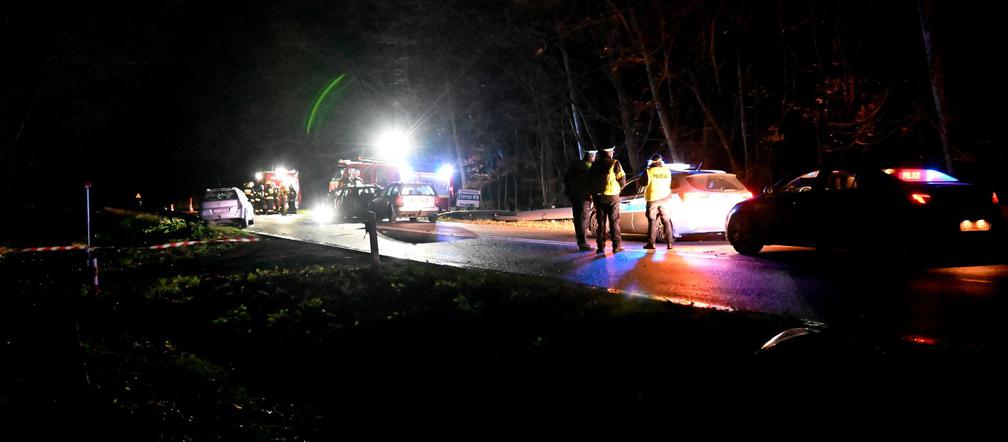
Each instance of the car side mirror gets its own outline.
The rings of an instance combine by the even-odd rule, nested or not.
[[[774,189],[772,185],[767,185],[763,188],[762,193],[765,194],[769,194],[773,193]]]

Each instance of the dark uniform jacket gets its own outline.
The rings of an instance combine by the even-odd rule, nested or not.
[[[577,200],[582,200],[590,198],[592,193],[589,184],[589,171],[592,163],[584,161],[576,161],[571,164],[564,178],[566,193],[572,201]]]

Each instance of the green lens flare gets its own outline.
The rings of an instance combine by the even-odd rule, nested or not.
[[[329,93],[345,76],[345,74],[341,74],[332,81],[328,85],[316,99],[311,111],[306,127],[306,134],[310,134],[311,129],[315,122],[318,110],[321,104]]]

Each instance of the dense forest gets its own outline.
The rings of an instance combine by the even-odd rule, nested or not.
[[[614,146],[627,169],[638,171],[653,152],[675,161],[731,171],[754,190],[825,162],[852,165],[921,164],[1004,188],[1002,134],[999,130],[1003,91],[996,66],[997,18],[982,3],[921,0],[790,1],[432,0],[198,2],[163,0],[65,5],[20,1],[6,7],[0,26],[0,79],[0,173],[12,181],[52,192],[89,179],[105,186],[107,199],[125,198],[141,190],[163,200],[183,198],[207,186],[240,184],[255,170],[283,164],[301,170],[307,195],[321,192],[339,160],[365,154],[378,128],[393,126],[409,130],[419,145],[403,158],[419,164],[455,163],[460,187],[482,189],[485,207],[525,209],[566,204],[560,177],[583,150]]]

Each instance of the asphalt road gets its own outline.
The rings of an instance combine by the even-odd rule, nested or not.
[[[806,248],[772,246],[756,257],[738,255],[725,240],[678,241],[673,250],[644,251],[642,238],[628,236],[624,242],[627,251],[614,255],[578,251],[572,232],[496,225],[453,223],[379,223],[380,255],[455,266],[489,269],[531,276],[552,276],[627,293],[708,307],[759,312],[796,317],[850,333],[862,333],[959,346],[1004,347],[1008,333],[1000,326],[1008,302],[1008,259],[1000,251],[955,250],[922,254],[888,250],[884,244],[871,253],[840,252],[825,254]],[[283,216],[260,216],[249,230],[269,235],[367,252],[370,244],[361,223],[319,225],[303,215]]]

